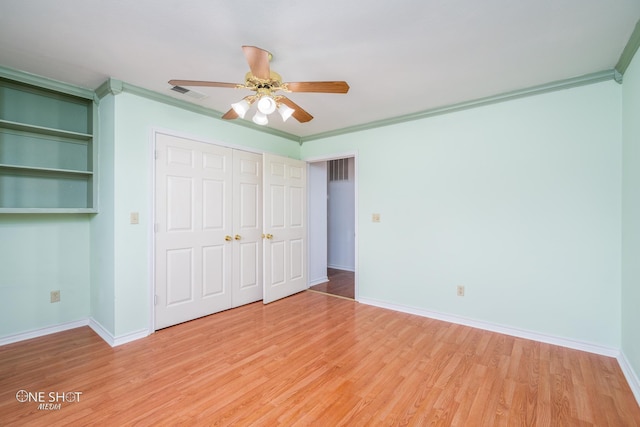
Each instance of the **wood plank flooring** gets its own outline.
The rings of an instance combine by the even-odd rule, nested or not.
[[[355,276],[354,272],[343,270],[328,268],[327,273],[329,281],[312,286],[310,289],[320,292],[327,293],[353,299],[355,298]]]
[[[111,349],[88,326],[0,347],[0,426],[41,426],[74,425],[122,426],[126,425],[305,426],[425,425],[448,426],[640,426],[640,409],[615,359],[374,307],[313,292],[304,292],[266,306],[256,303],[164,329],[144,339]],[[15,395],[21,390],[50,399],[51,393],[72,397],[53,410],[38,409],[38,401],[19,402]]]

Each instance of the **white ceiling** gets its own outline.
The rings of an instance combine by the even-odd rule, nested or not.
[[[223,112],[250,91],[221,88],[194,88],[208,97],[198,101],[170,91],[169,79],[213,80],[221,82],[242,83],[248,68],[240,46],[254,45],[273,52],[271,67],[287,81],[346,80],[351,88],[347,95],[294,93],[288,96],[316,118],[302,125],[291,119],[284,124],[277,114],[270,116],[270,127],[302,137],[428,110],[614,68],[640,16],[640,0],[629,0],[341,0],[304,1],[283,0],[0,0],[0,65],[92,89],[97,88],[109,77]]]

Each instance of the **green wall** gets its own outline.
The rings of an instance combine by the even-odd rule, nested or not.
[[[90,315],[89,304],[90,263],[89,254],[89,218],[85,215],[61,214],[0,214],[0,338],[75,321],[84,320]],[[59,303],[50,303],[50,292],[54,290],[60,290],[61,298]]]
[[[112,95],[107,95],[100,101],[98,109],[99,118],[98,135],[98,156],[99,162],[98,169],[98,202],[99,214],[93,216],[91,222],[91,317],[104,328],[112,333],[115,331],[115,306],[114,271],[116,254],[114,244],[114,218],[113,214],[115,201],[114,180],[114,155],[115,99]]]
[[[359,170],[359,295],[363,299],[427,310],[615,348],[620,346],[621,172],[620,85],[611,81],[509,101],[440,116],[303,143],[302,159],[348,151],[357,151]],[[466,296],[456,297],[456,285],[465,285]],[[371,213],[381,213],[381,223],[372,223]]]
[[[623,127],[623,154],[622,211],[622,348],[625,356],[638,376],[640,372],[640,195],[640,57],[637,53],[624,75],[622,99],[623,111],[622,121]]]

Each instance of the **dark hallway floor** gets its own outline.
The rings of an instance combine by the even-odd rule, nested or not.
[[[346,298],[355,299],[355,276],[354,272],[343,270],[328,268],[327,272],[329,281],[310,287],[311,290],[341,296]]]

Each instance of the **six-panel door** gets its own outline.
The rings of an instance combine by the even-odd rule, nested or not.
[[[155,237],[156,329],[183,322],[231,307],[232,243],[229,238],[232,234],[233,209],[230,196],[232,189],[232,149],[166,135],[158,134],[156,138],[156,232]]]
[[[306,217],[306,162],[264,153],[263,157],[264,167],[263,181],[264,189],[264,228],[266,235],[264,251],[264,287],[263,300],[265,304],[307,289],[306,258]]]

